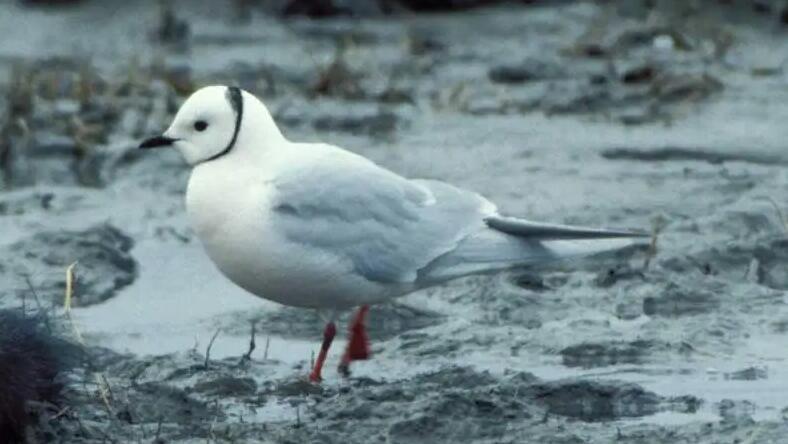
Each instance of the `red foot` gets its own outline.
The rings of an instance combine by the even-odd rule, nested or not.
[[[324,337],[318,357],[309,376],[310,381],[313,382],[318,383],[322,381],[322,368],[326,359],[328,351],[335,336],[336,332],[336,327],[334,322],[329,322],[324,329]]]
[[[370,356],[369,341],[364,322],[365,317],[370,307],[365,305],[359,308],[349,328],[350,336],[346,349],[339,367],[339,371],[345,376],[349,376],[349,363],[355,360],[367,360]]]
[[[357,321],[353,324],[349,341],[346,352],[350,360],[364,360],[368,359],[370,355],[368,335],[362,321]],[[359,312],[359,318],[363,318],[363,316],[367,310],[362,311]]]

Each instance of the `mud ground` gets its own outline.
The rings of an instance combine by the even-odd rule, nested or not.
[[[47,313],[60,332],[88,349],[83,365],[70,373],[62,406],[37,406],[39,426],[30,434],[51,442],[424,442],[523,443],[782,442],[788,431],[787,310],[788,282],[788,72],[788,30],[778,15],[741,2],[685,11],[675,4],[634,12],[623,3],[550,2],[545,5],[495,7],[458,13],[388,17],[283,20],[254,9],[242,17],[207,0],[175,8],[170,16],[139,2],[84,2],[68,8],[28,8],[14,1],[0,5],[0,29],[15,29],[0,41],[0,245],[0,307]],[[652,245],[631,246],[611,254],[534,269],[463,279],[371,309],[370,326],[374,359],[359,363],[346,381],[334,370],[344,341],[337,342],[322,386],[304,380],[323,328],[317,313],[278,306],[247,295],[224,280],[206,259],[185,218],[182,199],[188,172],[174,152],[144,156],[134,148],[140,139],[165,128],[178,105],[195,87],[215,83],[236,83],[263,98],[290,139],[328,141],[356,151],[403,175],[445,180],[483,193],[507,213],[556,222],[640,228],[655,232]],[[66,267],[77,260],[72,317],[62,315]],[[256,349],[244,359],[254,322]]]

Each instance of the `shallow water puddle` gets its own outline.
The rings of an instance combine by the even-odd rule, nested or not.
[[[203,349],[217,329],[205,321],[217,315],[242,310],[271,310],[273,305],[258,298],[252,297],[223,279],[196,243],[185,245],[150,240],[142,242],[134,247],[134,254],[140,265],[138,280],[118,296],[102,304],[74,310],[74,315],[83,334],[117,350],[140,355],[153,355],[184,351],[193,348],[196,342]],[[220,334],[212,351],[218,357],[234,353],[234,348]],[[245,347],[239,348],[241,354]]]
[[[558,360],[541,356],[511,356],[506,349],[500,348],[464,353],[461,358],[449,356],[428,356],[421,360],[402,359],[398,356],[395,337],[389,341],[373,343],[376,354],[372,360],[355,364],[353,376],[387,380],[407,378],[448,365],[467,365],[499,375],[509,371],[527,371],[546,381],[568,378],[633,382],[664,397],[692,395],[704,400],[696,413],[663,411],[653,415],[620,421],[666,424],[679,424],[719,418],[719,403],[726,399],[752,402],[755,406],[751,413],[755,419],[774,419],[780,416],[788,386],[788,371],[780,364],[786,358],[777,338],[752,338],[746,355],[736,359],[728,357],[713,357],[662,365],[621,365],[593,369],[571,368],[559,364]],[[92,307],[75,309],[74,316],[83,335],[90,341],[120,351],[142,356],[182,352],[194,348],[203,354],[217,328],[219,317],[279,309],[275,304],[250,296],[221,277],[196,243],[184,245],[157,241],[143,241],[133,249],[141,267],[139,279],[116,298]],[[315,331],[314,340],[286,338],[258,333],[254,359],[262,359],[267,342],[267,358],[279,363],[274,373],[278,377],[291,377],[306,372],[309,361],[319,346],[320,331]],[[248,348],[247,321],[239,320],[243,325],[218,335],[211,349],[211,357],[217,359],[242,355]],[[253,412],[237,412],[246,417],[293,419],[294,406],[272,399]],[[337,338],[326,366],[326,385],[345,384],[335,369],[345,343]],[[749,363],[747,368],[764,369],[766,374],[742,380],[729,376],[745,367],[742,363]],[[430,328],[447,329],[441,325]],[[772,357],[768,363],[764,356]]]

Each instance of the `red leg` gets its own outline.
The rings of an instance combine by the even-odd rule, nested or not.
[[[318,357],[309,376],[310,381],[315,382],[320,382],[322,379],[321,373],[323,365],[327,356],[328,351],[335,336],[336,332],[336,327],[333,321],[326,324],[324,331],[324,337]]]
[[[349,328],[350,335],[346,350],[339,366],[339,371],[345,376],[349,376],[349,366],[352,361],[357,360],[364,360],[369,358],[370,354],[368,337],[364,322],[365,317],[369,309],[369,305],[364,305],[359,308]]]

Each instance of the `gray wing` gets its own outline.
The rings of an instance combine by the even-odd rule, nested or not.
[[[276,188],[273,210],[274,223],[288,239],[350,263],[354,272],[371,281],[386,283],[414,283],[426,285],[465,275],[531,264],[618,248],[625,245],[613,238],[640,237],[643,233],[540,223],[498,215],[494,205],[479,195],[438,181],[408,180],[359,157],[328,151],[326,157],[316,157],[280,176],[272,183]]]
[[[274,222],[290,241],[297,242],[314,249],[319,249],[352,264],[353,270],[368,280],[385,283],[412,283],[417,280],[419,271],[435,259],[455,249],[459,242],[470,234],[485,228],[484,217],[494,210],[491,204],[480,196],[437,181],[408,180],[365,160],[348,162],[324,162],[311,168],[297,168],[277,178],[273,183],[276,189],[273,211]]]

